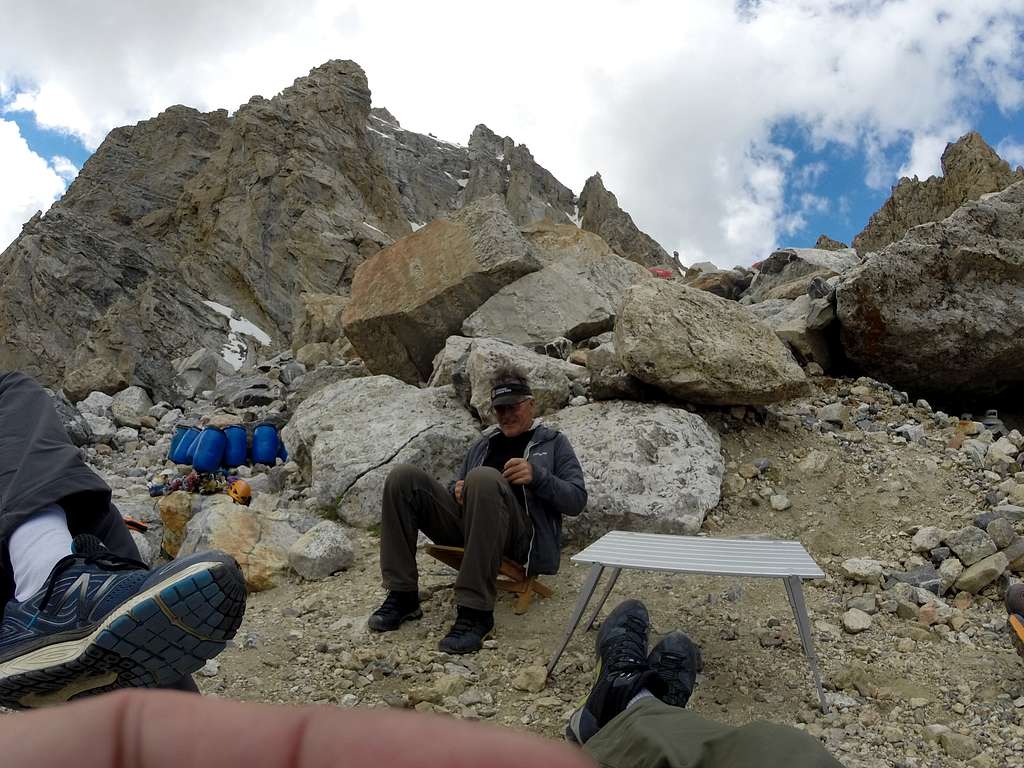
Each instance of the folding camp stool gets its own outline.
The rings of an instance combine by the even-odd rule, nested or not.
[[[750,539],[724,539],[611,531],[573,557],[572,561],[592,564],[581,590],[563,639],[548,663],[547,674],[551,674],[583,616],[605,568],[610,569],[609,581],[586,626],[590,629],[611,592],[621,571],[627,569],[681,573],[779,578],[783,580],[796,621],[803,650],[808,660],[823,712],[828,712],[828,706],[822,686],[819,667],[802,589],[802,579],[822,579],[826,576],[798,541]]]
[[[519,616],[528,610],[534,593],[546,598],[553,594],[553,590],[544,584],[535,576],[528,576],[522,566],[507,558],[502,558],[496,585],[499,590],[517,594],[512,611]],[[427,554],[457,570],[460,568],[464,555],[464,548],[429,544],[424,550]]]

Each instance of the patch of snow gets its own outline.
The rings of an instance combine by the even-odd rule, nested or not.
[[[426,225],[425,223],[421,223],[410,220],[408,222],[414,231],[416,231]]]
[[[468,179],[458,179],[457,182],[460,187],[465,188],[468,182]]]
[[[574,224],[580,228],[579,209],[578,205],[574,204],[573,209],[573,213],[569,217]]]
[[[495,159],[500,162],[504,160],[505,158],[503,151],[495,156]]]
[[[379,135],[387,139],[392,140],[396,139],[392,136],[382,132],[368,125],[367,130],[371,132]]]
[[[221,356],[235,370],[240,369],[245,360],[248,346],[241,336],[248,336],[254,339],[261,345],[269,345],[272,337],[246,318],[240,315],[233,309],[227,306],[211,300],[204,300],[203,303],[219,314],[227,318],[229,322],[229,331],[227,340],[221,350]]]
[[[506,163],[505,168],[506,172],[510,172],[511,169],[510,164],[511,163]]]
[[[386,233],[370,224],[364,220],[362,223],[366,227],[375,231],[387,237]]]

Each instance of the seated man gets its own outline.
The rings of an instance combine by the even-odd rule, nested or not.
[[[147,570],[103,480],[85,465],[77,448],[72,445],[48,395],[33,379],[16,372],[0,372],[0,606],[4,606],[0,628],[0,707],[21,708],[41,706],[122,687],[180,687],[196,690],[189,676],[220,652],[239,626],[245,606],[245,586],[236,562],[222,553],[208,552],[177,560],[154,571]]]
[[[498,421],[470,448],[454,485],[449,491],[420,469],[400,464],[390,473],[384,488],[380,554],[383,583],[389,592],[382,606],[369,617],[368,626],[375,631],[395,631],[404,621],[421,617],[415,547],[421,530],[437,545],[465,547],[465,554],[455,585],[457,620],[439,646],[442,651],[455,654],[476,652],[494,628],[493,609],[496,598],[496,580],[503,555],[523,565],[529,574],[554,574],[559,569],[562,515],[576,516],[584,510],[587,499],[582,469],[566,436],[535,421],[535,403],[524,371],[504,367],[494,374],[490,401]]]
[[[595,641],[600,664],[598,678],[585,703],[573,713],[566,730],[566,740],[580,744],[602,768],[807,768],[843,768],[813,736],[791,727],[760,721],[737,727],[714,722],[684,709],[693,691],[701,664],[700,650],[681,632],[670,633],[648,654],[649,617],[645,606],[635,599],[621,603],[602,624]]]

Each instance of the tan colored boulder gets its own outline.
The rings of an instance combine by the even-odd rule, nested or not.
[[[500,196],[491,195],[468,206],[450,218],[438,219],[363,262],[353,276],[351,299],[343,315],[344,332],[371,372],[391,375],[409,383],[424,381],[431,375],[433,358],[443,347],[448,337],[459,333],[463,321],[498,290],[541,267],[511,219]]]
[[[161,546],[164,552],[172,558],[177,556],[185,536],[185,530],[188,523],[193,518],[193,494],[186,491],[176,491],[161,498],[157,503],[160,518],[164,526]]]
[[[179,550],[179,557],[203,551],[218,550],[227,553],[237,561],[242,571],[248,590],[254,592],[272,588],[281,584],[289,570],[288,550],[299,538],[299,533],[280,520],[272,519],[253,509],[237,504],[227,495],[217,494],[203,498],[201,509],[188,524],[185,537]]]
[[[655,280],[634,285],[627,291],[615,325],[615,347],[623,366],[628,373],[678,399],[714,405],[748,405],[765,404],[797,396],[807,390],[807,378],[786,347],[770,328],[753,318],[744,307],[706,292],[680,285],[674,281]]]
[[[308,368],[313,368],[321,362],[333,360],[335,351],[333,345],[326,342],[313,342],[300,347],[295,353],[295,360]]]
[[[348,301],[347,297],[335,294],[305,292],[300,295],[295,307],[292,336],[292,350],[297,351],[308,344],[321,342],[332,343],[344,336],[342,316]]]

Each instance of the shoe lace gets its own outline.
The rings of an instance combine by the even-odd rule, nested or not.
[[[654,665],[655,669],[669,684],[682,683],[678,673],[682,672],[689,676],[696,674],[692,657],[688,655],[684,655],[669,651],[664,651]]]
[[[624,621],[622,631],[608,640],[604,654],[609,670],[614,673],[630,673],[645,665],[647,653],[646,644],[646,636],[647,624],[638,618],[628,616]]]
[[[95,565],[110,571],[135,570],[148,570],[148,566],[137,560],[115,554],[107,550],[87,553],[74,553],[63,558],[55,565],[50,577],[37,613],[41,613],[48,605],[60,576],[73,565],[80,562],[86,565]]]

